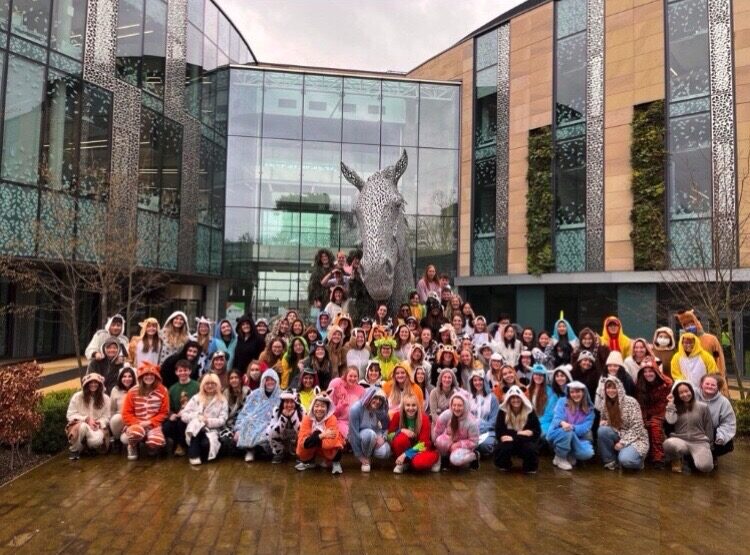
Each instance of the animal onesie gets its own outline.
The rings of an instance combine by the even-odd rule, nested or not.
[[[700,338],[700,343],[704,351],[710,354],[714,359],[716,366],[724,381],[724,386],[721,392],[726,396],[730,395],[726,378],[726,366],[724,352],[720,341],[717,336],[705,332],[701,323],[695,314],[693,309],[676,313],[676,317],[684,331],[691,326],[695,327],[695,335]]]
[[[376,355],[374,358],[379,364],[381,371],[381,377],[384,382],[390,379],[394,368],[399,362],[399,358],[395,355],[396,341],[390,337],[384,337],[375,341]],[[390,358],[386,359],[382,357],[382,347],[385,345],[390,346],[392,351]]]
[[[670,327],[660,327],[655,330],[653,338],[652,347],[653,354],[660,360],[663,370],[667,373],[671,373],[671,361],[677,350],[677,342],[676,344],[674,333]],[[660,333],[666,334],[670,340],[668,344],[662,346],[657,343],[657,338]]]
[[[579,345],[579,340],[572,326],[568,320],[562,317],[556,321],[553,326],[553,331],[550,343],[554,348],[563,338],[559,333],[557,327],[560,323],[564,323],[566,326],[566,333],[565,337],[570,345],[572,351],[576,350]]]
[[[642,338],[637,338],[631,341],[631,353],[628,357],[624,359],[623,363],[626,370],[632,379],[634,383],[637,379],[639,369],[641,364],[646,357],[650,357],[656,360],[656,356],[653,352],[648,342]],[[646,352],[642,360],[636,361],[633,355],[634,346],[638,343],[641,343],[644,347]]]
[[[464,403],[464,411],[458,422],[458,426],[455,435],[451,427],[451,422],[454,415],[451,409],[446,410],[437,418],[434,431],[435,444],[441,456],[448,457],[451,464],[458,467],[469,465],[477,459],[476,451],[479,441],[479,428],[477,420],[471,415],[469,403],[463,390],[462,390],[454,392],[450,399],[449,406],[455,398],[460,398]]]
[[[355,328],[352,332],[352,338],[351,338],[346,351],[346,365],[358,367],[360,379],[365,378],[365,370],[368,362],[369,362],[371,354],[365,342],[365,344],[362,349],[357,349],[356,342],[357,332],[361,330],[359,328]]]
[[[228,388],[224,388],[223,392],[228,404],[228,413],[226,421],[224,425],[219,431],[219,439],[224,449],[232,451],[234,447],[234,426],[238,415],[251,391],[248,386],[242,386],[242,391],[235,401],[231,402],[228,393]]]
[[[181,360],[186,360],[190,365],[190,376],[192,380],[199,380],[201,368],[200,365],[201,355],[200,346],[196,341],[188,340],[179,351],[169,356],[160,366],[160,372],[163,384],[169,389],[179,380],[176,374],[177,363]],[[187,352],[191,347],[198,348],[198,356],[192,360],[188,359]]]
[[[296,449],[297,457],[304,462],[311,462],[317,455],[328,461],[340,460],[345,441],[338,430],[337,420],[334,415],[335,407],[328,397],[321,395],[314,399],[312,405],[319,401],[324,402],[327,407],[326,413],[321,420],[317,420],[311,413],[304,416],[300,425]],[[322,439],[320,437],[321,433],[328,430],[335,433],[335,437]]]
[[[667,403],[667,397],[671,390],[673,380],[659,368],[655,369],[655,378],[653,382],[646,382],[642,375],[644,368],[640,368],[639,372],[636,397],[641,408],[642,417],[649,437],[649,459],[653,462],[664,462],[664,457],[663,443],[665,438],[664,431],[664,421]]]
[[[680,338],[678,345],[678,353],[672,358],[671,365],[671,370],[672,378],[676,381],[682,380],[689,381],[695,390],[700,388],[700,380],[703,375],[719,373],[714,357],[708,352],[703,349],[701,341],[699,341],[696,335],[691,333],[684,333]],[[694,343],[692,350],[689,355],[685,352],[683,344],[686,338],[692,338]]]
[[[299,368],[296,364],[292,362],[294,356],[293,349],[293,344],[301,341],[304,348],[299,360],[302,361],[306,359],[309,353],[307,341],[302,337],[294,337],[289,343],[285,352],[280,359],[280,385],[281,389],[288,389],[300,372]]]
[[[185,438],[188,445],[188,453],[191,458],[197,458],[207,451],[207,460],[211,461],[218,456],[221,445],[219,437],[219,430],[225,425],[228,415],[228,402],[222,395],[215,395],[204,404],[199,394],[193,396],[182,410],[180,415],[182,422],[186,424]],[[205,422],[199,420],[200,415],[204,417]]]
[[[115,337],[110,332],[110,327],[114,320],[119,320],[123,325],[123,331],[125,321],[123,316],[119,314],[115,314],[107,320],[103,329],[97,331],[85,349],[84,353],[87,359],[93,359],[96,353],[101,351],[103,345],[106,340],[111,338],[116,340],[120,349],[120,356],[126,357],[128,354],[129,341],[126,335],[122,334]]]
[[[497,446],[494,457],[495,465],[502,469],[509,470],[512,465],[512,457],[522,458],[524,472],[535,472],[538,468],[538,457],[540,446],[541,428],[539,420],[530,401],[520,388],[512,387],[506,395],[496,417],[495,431],[498,439]],[[515,395],[522,400],[524,409],[528,412],[526,422],[522,430],[510,428],[506,421],[507,414],[511,409],[509,405],[510,400]],[[518,432],[528,430],[532,431],[532,436],[519,435]],[[502,441],[503,436],[512,436],[512,442]]]
[[[602,345],[608,346],[610,351],[616,351],[621,353],[623,359],[627,357],[631,354],[631,343],[630,338],[623,332],[621,320],[614,316],[609,316],[604,320],[603,329],[601,336]],[[610,322],[616,322],[618,326],[618,335],[611,337],[607,329]]]
[[[244,373],[252,360],[257,360],[260,356],[265,348],[265,340],[257,332],[254,324],[251,318],[247,315],[243,315],[237,321],[235,330],[236,336],[236,343],[231,360],[227,360],[227,371],[235,368]],[[250,335],[246,338],[242,335],[241,328],[245,322],[250,323],[251,329]]]
[[[443,368],[438,373],[437,386],[430,392],[428,407],[429,405],[430,415],[433,420],[433,426],[440,414],[449,408],[449,401],[452,396],[459,388],[458,380],[455,373],[449,368]],[[452,377],[452,384],[451,388],[447,393],[442,390],[441,381],[441,375],[444,373],[449,373]]]
[[[189,322],[184,312],[180,311],[175,311],[168,317],[159,332],[159,336],[161,340],[161,348],[159,356],[159,365],[163,364],[168,357],[180,351],[185,344],[189,339],[190,333],[189,326]],[[168,338],[168,333],[172,328],[171,324],[173,319],[178,316],[181,316],[184,321],[184,328],[185,330],[184,339],[170,342]]]
[[[391,416],[388,431],[388,435],[394,457],[397,458],[404,454],[407,462],[411,468],[417,471],[429,470],[439,459],[439,454],[432,444],[429,418],[426,414],[418,412],[414,419],[405,419],[406,427],[415,433],[416,429],[416,418],[421,416],[420,429],[418,434],[411,438],[402,432],[401,423],[401,414],[399,410]]]
[[[586,327],[579,331],[578,337],[579,345],[572,355],[571,362],[574,367],[579,355],[583,351],[588,351],[593,355],[595,359],[593,367],[597,370],[599,375],[604,374],[607,359],[611,349],[606,345],[602,344],[600,336],[590,328]],[[583,346],[583,339],[588,336],[592,337],[593,344],[588,348]],[[590,391],[592,397],[594,393]]]
[[[711,398],[706,398],[701,390],[696,393],[697,399],[705,403],[708,407],[711,415],[714,433],[714,438],[712,449],[714,457],[723,455],[733,450],[733,439],[736,434],[736,416],[730,401],[723,395],[719,392]]]
[[[649,445],[648,434],[644,425],[640,406],[634,398],[626,395],[622,383],[615,377],[610,376],[603,378],[601,394],[598,390],[594,407],[601,413],[601,421],[606,421],[607,425],[600,426],[597,433],[598,444],[602,460],[606,464],[616,459],[622,467],[630,469],[640,469],[645,458],[649,451]],[[615,428],[609,417],[607,405],[605,388],[608,383],[613,383],[617,387],[618,401],[622,422],[620,428]],[[618,451],[614,450],[614,445],[619,442],[623,444],[623,448]]]
[[[611,351],[607,361],[607,366],[612,365],[617,365],[619,368],[615,375],[622,384],[627,395],[632,396],[636,395],[635,383],[626,369],[623,358],[620,352],[616,351]],[[597,388],[597,392],[601,386],[601,380]],[[604,378],[608,375],[606,368]]]
[[[236,331],[232,328],[231,323],[228,319],[223,319],[217,323],[214,329],[214,343],[217,351],[222,351],[226,353],[226,366],[227,370],[234,368],[235,364],[235,352],[237,347],[238,339]],[[221,330],[222,325],[226,321],[230,326],[230,335],[228,339],[223,337]],[[238,368],[244,373],[247,369],[247,365],[243,368]],[[256,337],[259,338],[256,333]]]
[[[469,409],[473,417],[477,420],[479,431],[478,449],[482,455],[487,455],[492,454],[496,444],[496,431],[495,427],[498,413],[500,406],[496,396],[492,393],[486,381],[482,380],[482,391],[469,395]]]
[[[571,382],[565,386],[565,396],[558,400],[553,413],[553,418],[547,433],[547,438],[557,456],[566,459],[570,454],[577,460],[587,460],[593,457],[594,451],[591,439],[591,431],[595,416],[594,407],[585,384],[578,382]],[[588,402],[589,411],[585,412],[579,407],[571,409],[567,406],[571,388],[582,389]],[[572,430],[565,431],[561,425],[564,420],[572,425]]]
[[[411,373],[411,369],[408,365],[404,365],[406,372],[406,381],[403,387],[403,390],[399,392],[392,374],[391,378],[382,385],[383,391],[388,399],[388,406],[389,416],[399,411],[401,399],[408,390],[417,398],[420,407],[424,408],[424,400],[423,393],[420,387],[414,383],[413,376]]]
[[[382,389],[375,387],[366,388],[364,396],[349,409],[349,430],[348,439],[354,454],[357,458],[369,458],[373,456],[380,458],[388,458],[390,454],[390,446],[386,440],[376,448],[378,438],[384,439],[389,425],[388,408],[388,401]],[[381,405],[379,409],[373,410],[369,408],[371,401],[377,397],[381,399]]]
[[[279,405],[281,393],[278,374],[272,369],[267,369],[261,376],[261,384],[259,388],[251,392],[237,418],[235,425],[235,430],[239,435],[237,448],[249,449],[260,447],[266,451],[270,450],[266,431],[273,414],[273,409]],[[265,383],[267,378],[271,378],[275,384],[270,392],[266,391]]]
[[[106,450],[109,442],[109,431],[108,427],[110,418],[111,401],[107,395],[103,394],[103,406],[97,409],[93,396],[87,404],[84,397],[84,391],[78,391],[71,397],[66,415],[67,425],[65,430],[70,446],[70,452],[80,452],[83,448],[84,443],[90,449]],[[100,385],[102,389],[105,381],[101,375],[92,373],[85,375],[82,381],[82,386],[84,390],[91,381],[97,381]],[[98,425],[98,429],[94,429],[86,422],[91,417]]]
[[[679,414],[673,401],[667,404],[665,419],[667,423],[673,425],[674,430],[664,442],[665,457],[669,460],[682,458],[687,455],[691,456],[697,470],[701,472],[710,472],[713,468],[713,457],[711,451],[711,446],[714,440],[714,431],[712,418],[708,406],[695,396],[695,391],[689,381],[676,381],[672,388],[672,394],[675,398],[678,396],[677,389],[681,384],[686,384],[693,393],[693,406],[692,410]]]
[[[105,393],[109,394],[116,385],[120,370],[124,367],[122,355],[119,353],[110,359],[106,354],[106,349],[108,345],[114,345],[121,346],[117,338],[109,337],[104,340],[100,348],[100,352],[104,355],[102,359],[98,360],[92,358],[87,367],[86,373],[89,374],[95,373],[103,377]]]
[[[295,453],[298,439],[298,435],[303,418],[304,412],[301,406],[292,393],[286,392],[281,394],[280,402],[273,410],[273,414],[266,431],[273,456],[276,458],[282,458],[285,452]],[[284,401],[289,399],[295,400],[295,407],[291,415],[284,415],[283,408]]]
[[[334,415],[336,416],[338,428],[343,437],[348,437],[349,425],[349,412],[351,408],[365,393],[365,388],[358,384],[350,385],[344,378],[334,378],[329,385],[328,394],[335,408]]]
[[[167,390],[161,382],[158,366],[145,363],[138,369],[138,384],[130,389],[125,398],[122,413],[123,422],[127,428],[127,436],[129,444],[134,446],[143,441],[151,450],[163,447],[166,443],[161,424],[167,419],[169,412],[169,395]],[[150,392],[145,395],[141,395],[139,386],[146,374],[153,374],[156,379]],[[140,424],[147,420],[151,425],[145,428]]]

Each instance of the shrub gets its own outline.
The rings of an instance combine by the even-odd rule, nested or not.
[[[41,426],[32,438],[32,449],[36,452],[54,454],[66,448],[68,443],[65,433],[67,409],[72,395],[77,391],[73,388],[45,394],[41,399],[38,407],[43,419]]]
[[[731,400],[736,414],[737,422],[737,435],[750,435],[750,397],[743,400]]]
[[[553,241],[552,218],[554,206],[554,198],[552,190],[552,140],[551,127],[547,126],[529,131],[528,165],[527,178],[528,185],[526,217],[527,221],[527,270],[529,274],[537,276],[553,271],[555,267],[555,262],[553,250]]]
[[[11,447],[11,454],[10,467],[14,467],[14,459],[20,454],[19,447],[30,439],[32,435],[40,426],[41,416],[37,407],[40,396],[38,389],[42,372],[42,368],[34,362],[28,362],[0,367],[0,444],[5,444]]]

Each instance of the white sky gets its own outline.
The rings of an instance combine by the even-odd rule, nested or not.
[[[407,71],[452,45],[475,29],[524,0],[216,0],[244,36],[258,59],[262,62],[380,71]]]

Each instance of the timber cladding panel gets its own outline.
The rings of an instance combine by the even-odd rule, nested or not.
[[[472,182],[473,87],[473,40],[468,40],[454,46],[425,62],[407,74],[409,78],[419,79],[453,81],[461,82],[461,111],[459,196],[458,239],[458,275],[467,277],[470,273]],[[417,269],[419,273],[423,269]]]
[[[526,176],[528,167],[528,140],[529,130],[552,124],[553,62],[553,30],[554,18],[553,3],[550,2],[512,19],[510,23],[510,111],[509,134],[508,249],[508,274],[527,274],[526,222],[526,196],[528,188]]]
[[[630,271],[634,270],[630,216],[632,206],[630,150],[631,144],[631,125],[634,105],[665,98],[664,35],[664,0],[608,0],[605,4],[605,179],[604,205],[605,211],[605,271]]]
[[[738,171],[737,171],[739,251],[740,263],[741,267],[750,267],[750,84],[750,2],[740,0],[736,0],[732,3],[733,9],[733,23],[734,47],[736,122],[737,156]]]

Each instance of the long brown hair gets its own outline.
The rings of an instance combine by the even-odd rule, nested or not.
[[[160,330],[158,320],[152,317],[148,317],[141,324],[141,333],[139,338],[142,343],[142,353],[154,352],[158,352],[161,346],[161,340],[159,336],[159,332]],[[149,324],[156,324],[156,332],[153,336],[149,336],[146,331]]]
[[[89,384],[93,382],[93,379],[92,382],[88,382],[83,389],[83,396],[85,404],[89,405],[93,399],[95,409],[101,409],[104,405],[104,388],[103,384],[97,381],[96,382],[99,386],[96,391],[92,394],[89,388]]]
[[[452,434],[452,437],[455,441],[455,438],[458,432],[460,422],[458,417],[453,413],[451,405],[452,405],[453,399],[458,398],[462,400],[463,406],[463,410],[462,417],[465,417],[465,414],[468,409],[467,402],[461,395],[452,397],[449,406],[447,410],[451,410],[451,419],[450,426]]]
[[[622,427],[622,415],[621,408],[619,404],[619,392],[614,398],[610,398],[606,392],[607,388],[611,383],[617,390],[617,386],[611,381],[606,381],[604,386],[605,402],[608,418],[609,426],[617,430]]]
[[[426,284],[431,282],[439,285],[439,281],[437,269],[435,265],[433,264],[428,264],[425,268],[422,278]],[[435,270],[435,275],[433,279],[431,281],[428,277],[428,272],[431,267]]]
[[[681,414],[692,411],[696,398],[694,389],[691,385],[686,382],[678,384],[674,389],[674,393],[673,394],[674,398],[673,402],[679,415]],[[683,386],[683,385],[689,388],[692,394],[691,400],[687,403],[683,402],[679,395],[679,388]]]
[[[527,396],[532,403],[535,412],[537,416],[541,416],[545,410],[547,402],[547,387],[545,382],[538,384],[535,382],[532,374],[531,382],[528,387],[527,392]]]
[[[577,408],[575,403],[570,396],[570,389],[568,389],[567,396],[566,404],[566,408],[572,412],[578,408],[587,415],[590,410],[590,408],[587,394],[584,389],[580,390],[584,392],[581,400]]]

